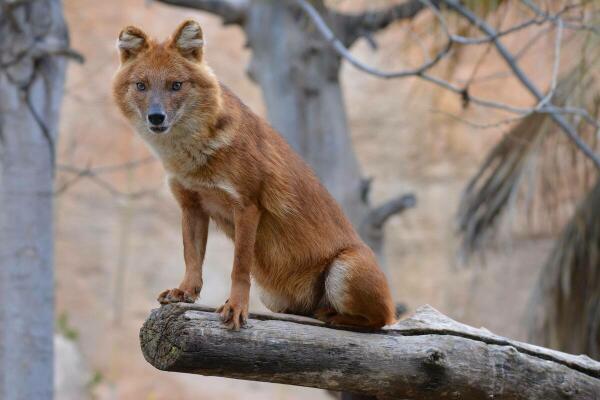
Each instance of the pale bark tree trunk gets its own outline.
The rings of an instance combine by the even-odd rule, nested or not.
[[[68,37],[60,0],[16,1],[1,0],[0,6],[0,278],[0,399],[51,399],[53,386],[53,285],[53,239],[52,216],[54,152],[66,65],[64,55],[68,55]]]
[[[347,117],[339,79],[340,59],[316,30],[308,30],[305,16],[292,8],[285,2],[273,2],[255,1],[249,9],[244,27],[248,44],[252,51],[252,58],[248,70],[250,77],[260,85],[266,104],[270,122],[287,140],[296,151],[311,165],[327,188],[344,207],[351,220],[358,226],[364,219],[368,210],[366,203],[360,199],[361,173],[352,145],[347,124]]]

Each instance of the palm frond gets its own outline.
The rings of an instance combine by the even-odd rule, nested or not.
[[[506,210],[519,199],[526,206],[528,219],[535,218],[536,211],[544,213],[537,224],[551,230],[567,220],[563,217],[570,214],[576,203],[594,183],[594,168],[558,130],[547,114],[532,113],[515,125],[489,153],[480,167],[465,189],[458,212],[458,229],[462,239],[461,255],[466,258],[483,246],[496,231],[500,221]],[[577,66],[559,80],[553,100],[554,104],[560,107],[569,105],[594,110],[596,82],[591,74]],[[594,131],[579,123],[579,133],[596,147]],[[535,226],[528,221],[529,226]]]
[[[571,221],[562,232],[540,276],[538,284],[530,302],[530,339],[539,344],[572,353],[583,353],[600,360],[600,179],[596,184],[587,197],[580,205]]]
[[[488,155],[476,174],[468,184],[463,194],[458,215],[459,231],[462,236],[463,254],[467,256],[480,248],[487,239],[490,232],[515,194],[527,163],[533,150],[545,132],[544,126],[548,124],[546,116],[538,114],[533,114],[524,119],[496,145]]]

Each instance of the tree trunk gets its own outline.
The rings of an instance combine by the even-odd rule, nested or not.
[[[364,185],[358,161],[352,145],[348,127],[345,106],[339,79],[340,59],[330,46],[316,30],[310,28],[310,23],[305,14],[291,6],[288,1],[275,1],[253,0],[248,8],[244,26],[248,44],[252,50],[252,57],[248,70],[249,76],[260,85],[266,105],[270,122],[286,139],[290,144],[311,166],[332,195],[338,200],[354,225],[360,230],[361,235],[380,257],[382,252],[382,237],[376,238],[366,234],[362,228],[370,209],[362,190]],[[335,29],[335,24],[320,0],[316,5]]]
[[[68,38],[60,0],[18,1],[1,0],[0,7],[0,272],[0,399],[51,399],[53,386],[53,310],[54,306],[52,205],[53,193],[54,146],[58,133],[58,121],[67,61],[59,54],[67,52]]]
[[[415,315],[381,331],[373,333],[335,329],[310,318],[279,314],[251,314],[248,328],[235,333],[224,328],[217,314],[205,307],[179,303],[154,310],[140,331],[141,346],[147,361],[161,370],[316,387],[373,396],[383,399],[455,399],[474,400],[485,399],[510,400],[597,399],[600,392],[600,364],[584,356],[575,356],[503,338],[483,329],[477,329],[454,321],[427,306],[419,308]]]

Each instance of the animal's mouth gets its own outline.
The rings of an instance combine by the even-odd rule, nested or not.
[[[169,127],[167,126],[152,126],[148,128],[155,133],[162,133],[167,131]]]

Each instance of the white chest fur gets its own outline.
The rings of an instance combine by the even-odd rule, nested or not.
[[[141,135],[155,154],[162,162],[168,175],[177,179],[182,185],[191,190],[202,191],[208,189],[219,190],[226,193],[231,199],[236,201],[240,199],[239,193],[230,181],[221,177],[213,177],[209,179],[198,179],[197,169],[207,164],[211,156],[220,149],[228,146],[231,142],[230,137],[225,135],[221,135],[213,139],[205,140],[188,136],[182,137],[183,135],[173,132],[164,137],[145,134]]]
[[[175,175],[176,178],[188,189],[197,191],[201,192],[205,190],[217,190],[221,191],[225,193],[233,200],[237,201],[240,199],[240,195],[232,183],[225,179],[221,178],[216,178],[213,180],[200,180],[192,178],[188,178],[187,176]]]

